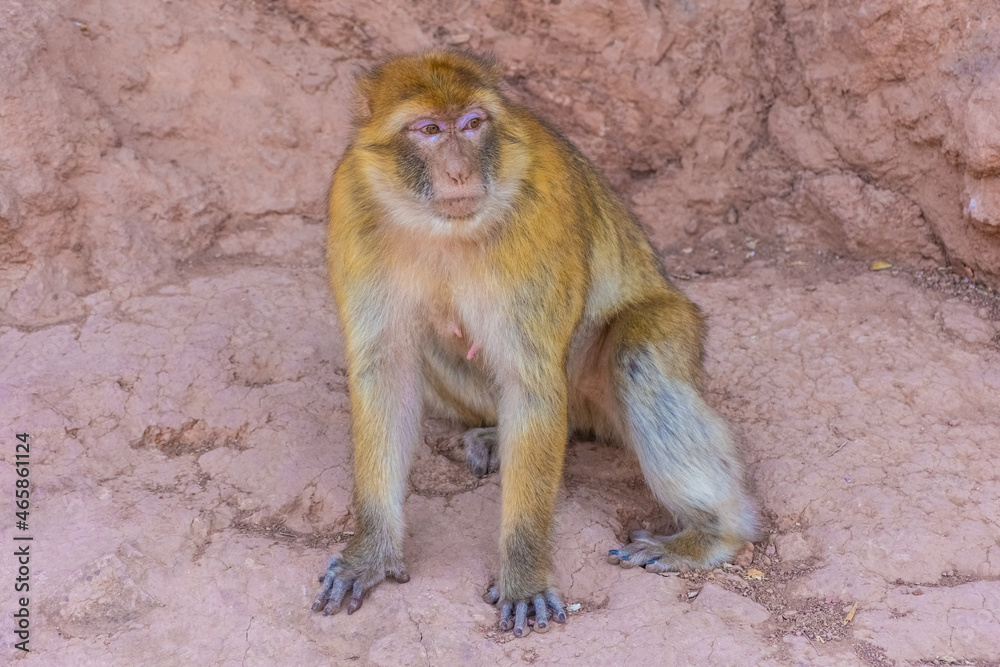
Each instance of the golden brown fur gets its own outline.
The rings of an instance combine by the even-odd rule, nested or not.
[[[635,450],[650,487],[684,527],[676,536],[634,535],[633,542],[612,553],[618,560],[659,570],[720,563],[755,533],[754,513],[742,487],[742,469],[726,427],[699,395],[704,324],[698,309],[663,277],[657,259],[634,217],[586,159],[551,127],[501,94],[501,68],[491,60],[451,51],[389,59],[359,79],[355,137],[334,174],[331,192],[328,252],[330,275],[346,337],[354,425],[356,534],[341,556],[332,559],[314,608],[334,612],[350,591],[349,612],[359,607],[364,593],[387,575],[406,580],[402,557],[402,503],[411,452],[417,441],[425,408],[477,428],[465,437],[472,467],[478,475],[500,468],[503,483],[499,573],[486,599],[501,605],[501,628],[527,633],[526,617],[534,613],[536,630],[565,617],[552,574],[549,541],[567,434],[571,429],[616,438]]]

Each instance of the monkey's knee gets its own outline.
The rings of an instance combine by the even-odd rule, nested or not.
[[[633,307],[621,313],[608,330],[609,357],[612,376],[618,385],[632,381],[648,381],[650,373],[669,377],[696,386],[702,381],[705,329],[703,317],[695,304],[672,288],[638,307]]]
[[[477,477],[481,478],[498,471],[500,463],[499,455],[497,427],[471,429],[465,432],[462,437],[469,466],[471,470]]]

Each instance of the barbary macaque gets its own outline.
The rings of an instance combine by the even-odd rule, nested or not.
[[[483,598],[500,609],[500,628],[520,636],[567,619],[550,558],[553,513],[569,434],[585,433],[622,442],[636,453],[647,484],[681,527],[677,534],[658,536],[638,530],[627,544],[611,551],[610,561],[657,571],[710,567],[729,559],[756,531],[755,509],[743,486],[743,470],[730,432],[700,393],[705,326],[699,310],[667,280],[637,220],[590,162],[546,122],[504,95],[501,65],[489,57],[449,51],[392,57],[358,77],[354,137],[335,172],[329,199],[328,268],[345,334],[353,420],[355,532],[341,553],[330,560],[312,610],[334,613],[346,602],[349,615],[361,606],[364,594],[388,576],[405,583],[402,508],[412,451],[418,444],[424,411],[463,423],[470,467],[478,477],[499,470],[503,483],[498,573]]]

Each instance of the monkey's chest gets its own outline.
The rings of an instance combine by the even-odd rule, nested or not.
[[[442,299],[434,299],[428,309],[431,328],[439,343],[443,348],[470,361],[474,360],[481,349],[481,344],[477,342],[469,329],[465,324],[459,310],[450,303]]]
[[[503,347],[500,334],[510,327],[504,321],[505,309],[496,297],[497,277],[489,270],[490,262],[468,261],[459,251],[444,252],[447,248],[420,245],[406,257],[413,263],[403,265],[396,277],[397,295],[409,301],[405,309],[422,316],[426,323],[426,331],[435,338],[439,348],[459,359],[477,364],[484,362],[487,354],[497,353]]]

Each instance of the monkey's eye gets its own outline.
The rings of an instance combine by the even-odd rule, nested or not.
[[[482,127],[487,118],[482,109],[473,109],[462,115],[457,121],[457,126],[464,132],[472,134]]]
[[[423,126],[420,129],[421,132],[428,135],[437,135],[440,131],[440,127],[436,124],[431,123]]]

